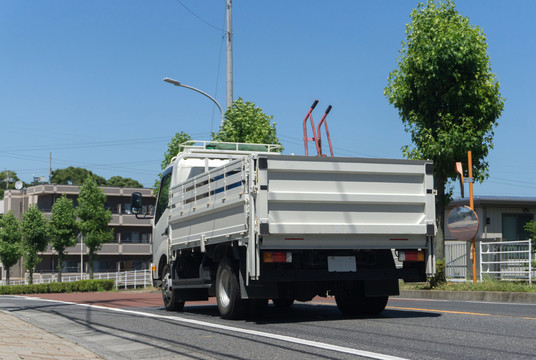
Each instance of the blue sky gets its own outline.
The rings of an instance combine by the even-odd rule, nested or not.
[[[175,87],[161,80],[170,77],[209,93],[225,107],[225,0],[81,1],[53,0],[48,1],[0,0],[0,7],[0,170],[15,170],[22,180],[30,182],[33,176],[48,176],[49,151],[52,155],[52,169],[74,166],[85,167],[106,178],[116,175],[137,179],[146,186],[152,186],[169,140],[177,131],[186,131],[195,139],[208,140],[219,124],[220,113],[210,100],[191,90]],[[419,1],[289,0],[254,1],[233,0],[234,97],[253,102],[274,118],[279,137],[288,153],[303,154],[302,121],[313,100],[321,100],[314,114],[317,122],[328,105],[334,106],[328,118],[335,155],[384,158],[402,158],[401,147],[410,142],[400,119],[383,94],[389,72],[394,69],[410,12]],[[492,69],[497,75],[506,104],[495,133],[495,148],[489,155],[490,177],[484,184],[475,184],[476,195],[515,196],[536,196],[534,149],[536,99],[534,62],[536,49],[536,1],[460,0],[456,2],[458,11],[484,30],[488,40]]]

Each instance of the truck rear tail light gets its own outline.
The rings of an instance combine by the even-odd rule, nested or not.
[[[292,252],[264,252],[263,255],[263,259],[264,263],[291,263],[292,261]]]
[[[407,251],[399,250],[398,253],[398,260],[402,262],[420,262],[424,261],[424,252],[422,251],[413,250],[411,251]]]

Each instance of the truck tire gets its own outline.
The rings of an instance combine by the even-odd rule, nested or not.
[[[248,300],[241,299],[240,292],[240,286],[238,280],[237,272],[231,261],[225,258],[220,263],[217,271],[216,280],[216,293],[218,309],[222,318],[227,319],[241,319],[246,317],[249,308]]]
[[[370,315],[376,315],[382,312],[385,308],[388,302],[388,296],[381,296],[377,297],[366,297],[365,300],[365,314]]]
[[[382,312],[386,307],[388,300],[388,296],[369,297],[365,297],[360,288],[353,285],[348,285],[336,292],[335,297],[337,306],[342,313],[348,316],[371,315],[376,315]]]
[[[171,289],[171,272],[169,266],[170,265],[166,265],[163,270],[162,277],[162,295],[165,308],[168,311],[179,311],[183,310],[185,302],[183,301],[178,301],[179,296],[178,295],[178,290]]]
[[[278,308],[282,309],[283,308],[288,308],[292,306],[294,302],[294,299],[288,298],[273,298],[272,301],[275,307]]]

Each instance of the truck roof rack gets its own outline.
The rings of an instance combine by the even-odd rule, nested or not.
[[[268,152],[272,153],[274,152],[279,153],[278,149],[282,146],[278,144],[265,144],[243,143],[223,142],[213,141],[195,140],[191,140],[181,144],[185,151],[202,151],[206,150],[211,151],[218,150],[216,151],[235,152]]]

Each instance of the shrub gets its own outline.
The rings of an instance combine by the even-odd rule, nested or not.
[[[82,280],[80,281],[65,283],[60,283],[56,282],[43,284],[23,285],[16,285],[0,286],[0,295],[32,294],[54,293],[77,292],[111,291],[114,287],[114,280]]]
[[[445,259],[441,259],[436,261],[436,271],[435,275],[431,276],[429,279],[429,284],[430,288],[434,288],[446,282],[445,263]]]

